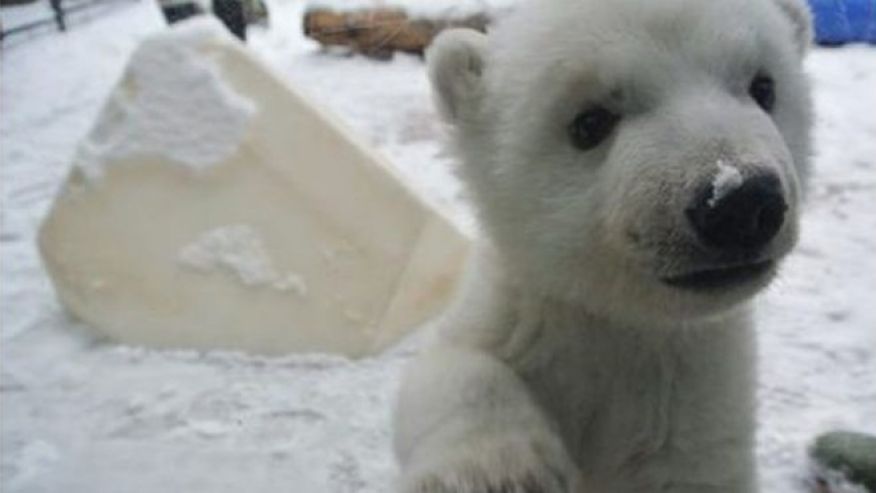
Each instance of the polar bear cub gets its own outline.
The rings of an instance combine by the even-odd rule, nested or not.
[[[456,307],[444,319],[438,343],[411,364],[402,386],[396,420],[396,450],[402,471],[399,487],[405,493],[585,492],[590,493],[749,493],[757,490],[753,451],[753,335],[746,301],[769,282],[795,242],[809,151],[810,100],[801,62],[812,31],[804,0],[541,0],[522,5],[488,36],[461,29],[441,34],[428,54],[430,75],[439,108],[453,130],[453,140],[483,231],[483,245]]]

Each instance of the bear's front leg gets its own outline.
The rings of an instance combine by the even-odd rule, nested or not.
[[[407,493],[572,493],[577,492],[578,470],[568,456],[562,442],[552,428],[548,419],[532,399],[525,385],[512,370],[490,355],[472,349],[441,347],[421,356],[408,371],[402,387],[397,415],[395,444],[402,470],[400,492]]]

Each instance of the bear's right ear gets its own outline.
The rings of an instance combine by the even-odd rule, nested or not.
[[[426,53],[430,79],[438,108],[442,116],[450,123],[456,123],[477,105],[483,91],[483,82],[482,77],[485,64],[486,35],[471,29],[451,29],[442,32],[433,41]]]
[[[807,2],[804,0],[775,0],[782,13],[786,16],[791,23],[794,37],[794,41],[800,55],[804,55],[807,51],[813,40],[813,21],[811,12]]]

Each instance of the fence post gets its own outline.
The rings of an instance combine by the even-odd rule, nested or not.
[[[57,24],[60,31],[66,31],[66,26],[63,9],[61,5],[61,0],[50,0],[50,5],[54,12],[55,16],[55,20]]]

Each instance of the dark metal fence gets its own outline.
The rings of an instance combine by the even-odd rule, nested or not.
[[[4,28],[0,30],[0,41],[11,35],[30,31],[48,25],[55,24],[59,31],[66,31],[67,27],[67,15],[99,5],[118,2],[120,0],[79,0],[75,1],[65,0],[49,0],[53,16],[39,19],[17,25],[8,29]]]

